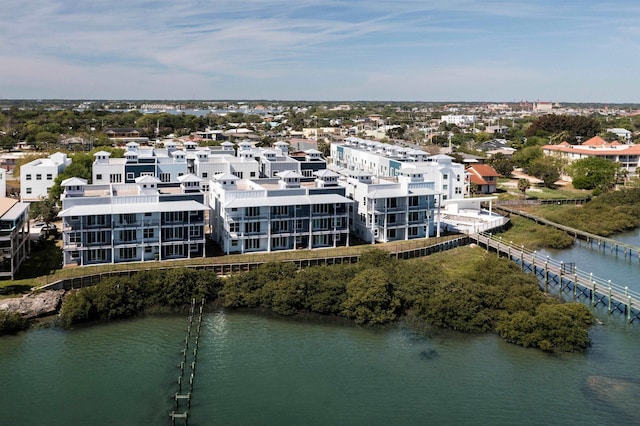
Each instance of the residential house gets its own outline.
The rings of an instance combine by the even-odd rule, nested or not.
[[[47,158],[40,158],[27,163],[21,166],[20,171],[20,197],[22,201],[28,202],[37,201],[48,196],[48,192],[53,185],[56,178],[63,170],[71,164],[72,160],[64,153],[58,152],[51,155]]]
[[[471,184],[476,186],[476,194],[492,194],[496,191],[497,181],[499,175],[491,166],[484,164],[476,164],[467,168],[466,171],[469,175]]]

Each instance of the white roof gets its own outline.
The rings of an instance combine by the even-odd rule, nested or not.
[[[435,195],[441,193],[433,189],[425,188],[411,188],[407,193],[397,188],[390,188],[388,189],[378,189],[370,192],[366,195],[370,198],[379,199],[404,197],[408,196],[425,195]]]
[[[178,176],[178,181],[182,183],[187,182],[202,182],[203,180],[199,177],[193,174],[188,174],[186,175]]]
[[[75,177],[71,177],[61,182],[61,186],[65,187],[70,186],[86,186],[88,181],[86,179]]]
[[[111,153],[106,151],[98,151],[93,155],[94,157],[99,156],[111,156]]]
[[[315,176],[320,177],[340,177],[341,175],[332,171],[328,169],[322,169],[313,173]]]
[[[225,208],[257,207],[262,206],[278,206],[301,205],[326,204],[335,203],[353,203],[354,201],[338,194],[314,194],[310,195],[282,196],[257,198],[239,198],[231,200],[225,204]]]
[[[294,171],[290,170],[286,170],[277,173],[277,176],[283,178],[303,178],[304,176]]]
[[[101,204],[81,205],[73,206],[60,212],[58,215],[59,217],[82,216],[101,214],[125,214],[163,212],[194,211],[204,211],[209,209],[206,206],[193,200],[185,200],[183,201],[143,203],[119,204]]]
[[[144,176],[140,176],[135,179],[135,182],[139,184],[142,183],[158,183],[162,182],[157,178],[153,176],[146,175]]]
[[[214,179],[217,181],[226,180],[239,180],[239,178],[237,176],[230,173],[222,173],[214,175]]]

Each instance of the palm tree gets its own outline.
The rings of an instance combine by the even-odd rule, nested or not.
[[[525,200],[526,198],[526,192],[530,187],[531,185],[528,179],[524,178],[522,178],[518,180],[518,189],[523,192],[523,196]]]

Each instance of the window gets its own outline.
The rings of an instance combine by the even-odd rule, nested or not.
[[[126,177],[127,180],[134,180],[135,178],[135,176],[133,172],[127,172]]]
[[[460,181],[461,175],[456,175],[456,179],[459,183]]]
[[[28,187],[30,188],[26,188],[26,192],[27,194],[31,194],[32,192],[32,188]]]
[[[231,242],[231,246],[233,247],[237,247],[238,243],[238,240],[232,240]]]
[[[417,196],[413,196],[409,197],[409,205],[412,207],[418,206],[419,204],[419,197]]]
[[[121,183],[122,181],[122,175],[120,174],[110,174],[110,183]]]
[[[280,216],[284,215],[288,215],[288,206],[274,206],[276,207],[272,207],[271,210],[272,215],[276,215]]]
[[[152,228],[145,228],[143,231],[143,238],[146,239],[153,239],[155,235],[155,230]]]
[[[144,252],[147,253],[152,253],[152,248],[151,246],[147,246],[144,248]]]
[[[448,189],[448,185],[446,184],[443,185],[443,190],[447,190]]]
[[[443,174],[443,180],[448,180],[448,174]]]
[[[408,215],[408,221],[411,222],[415,222],[419,220],[419,216],[418,212],[409,212]]]
[[[297,219],[296,222],[296,230],[302,230],[303,228],[303,220],[299,219]]]
[[[175,246],[167,246],[165,250],[165,255],[169,257],[174,256],[183,256],[183,246],[181,245],[177,245]]]
[[[245,223],[245,233],[259,233],[260,231],[260,222],[249,222]]]
[[[288,226],[288,221],[275,221],[273,222],[272,223],[272,232],[274,233],[283,232],[287,232],[289,227]]]
[[[313,245],[316,246],[322,246],[329,245],[329,237],[331,236],[324,234],[326,235],[314,235],[313,238]]]
[[[135,259],[137,256],[137,248],[135,247],[127,247],[125,248],[120,248],[119,251],[119,257],[124,260]]]
[[[316,214],[328,214],[329,212],[329,205],[327,204],[315,204],[317,205],[313,205],[313,213]]]
[[[101,181],[102,179],[102,174],[98,174],[97,173],[96,178],[97,181]]]
[[[419,228],[417,227],[410,227],[409,230],[409,236],[417,236]]]
[[[260,246],[260,240],[256,238],[252,238],[254,239],[248,239],[246,242],[246,248],[249,249],[258,249]]]
[[[161,182],[169,182],[171,181],[171,177],[170,173],[160,173],[159,178]]]
[[[325,218],[321,219],[314,219],[313,222],[313,230],[328,230],[329,228],[329,219]]]
[[[254,172],[250,172],[250,177],[255,177],[256,173]]]
[[[207,172],[203,172],[202,174],[202,178],[206,178],[208,177],[208,173]]]
[[[201,235],[201,227],[197,226],[193,226],[189,228],[189,233],[190,237],[192,237],[199,238]]]
[[[235,233],[239,232],[240,228],[240,224],[238,223],[230,223],[229,226],[229,232],[231,233]]]
[[[164,222],[170,223],[183,222],[184,220],[184,212],[165,212],[162,214],[162,218]]]
[[[396,215],[394,214],[389,214],[387,217],[387,222],[391,224],[395,224],[396,222]]]
[[[395,238],[396,236],[396,229],[389,229],[387,232],[387,237],[390,238]]]
[[[42,180],[42,175],[40,174],[36,174],[36,180]]]
[[[146,217],[151,217],[152,215],[152,213],[151,212],[147,212],[143,215]]]
[[[125,224],[135,224],[136,222],[136,215],[134,214],[121,214],[120,213],[119,218],[120,223]]]
[[[455,194],[462,194],[462,188],[460,187],[456,187],[455,190]]]
[[[87,225],[90,226],[104,226],[106,223],[106,217],[103,215],[95,215],[91,216],[87,216]]]
[[[51,175],[50,173],[46,175],[47,180],[52,180],[53,178],[52,173]]]
[[[284,237],[276,237],[272,239],[272,247],[275,248],[286,248],[288,243],[288,238]]]
[[[32,175],[30,174],[26,174],[26,180],[28,180],[28,181],[32,179]]]
[[[103,244],[107,242],[107,232],[105,231],[93,231],[87,233],[87,244]]]
[[[258,207],[247,207],[246,210],[246,216],[252,217],[256,217],[259,216],[260,210],[260,208]]]
[[[106,250],[102,249],[97,249],[95,250],[89,250],[87,253],[87,258],[88,262],[93,262],[106,260]]]
[[[123,230],[119,232],[121,242],[135,242],[137,238],[137,231],[134,229],[129,229],[127,230]]]
[[[397,198],[391,198],[387,199],[387,208],[396,208],[397,206]]]

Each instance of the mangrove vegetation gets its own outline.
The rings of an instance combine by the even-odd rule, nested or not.
[[[141,272],[128,278],[107,279],[95,286],[73,291],[65,297],[60,315],[66,325],[87,321],[130,317],[158,306],[177,308],[188,306],[192,298],[216,301],[226,309],[255,308],[270,310],[281,315],[293,315],[307,312],[346,318],[365,325],[389,324],[407,317],[413,323],[448,328],[468,333],[497,333],[506,340],[523,346],[540,348],[546,351],[582,351],[589,346],[588,327],[593,321],[592,313],[584,305],[576,303],[562,303],[542,292],[535,277],[522,272],[515,264],[470,247],[463,247],[425,258],[402,261],[390,258],[389,252],[371,248],[362,255],[358,264],[349,264],[312,267],[300,270],[292,263],[268,263],[250,271],[219,278],[209,272],[183,269]]]

